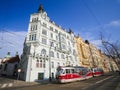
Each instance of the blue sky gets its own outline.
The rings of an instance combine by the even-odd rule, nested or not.
[[[100,45],[99,34],[99,32],[102,32],[106,37],[111,36],[111,41],[115,41],[120,39],[120,0],[0,0],[0,48],[1,46],[0,53],[0,57],[4,57],[9,50],[13,56],[17,50],[21,55],[22,52],[24,39],[27,32],[30,15],[31,14],[37,12],[37,10],[40,4],[42,4],[44,8],[51,20],[60,25],[64,28],[68,30],[70,28],[74,31],[75,35],[79,33],[81,37],[85,40],[86,39],[90,40],[90,42],[98,46]]]

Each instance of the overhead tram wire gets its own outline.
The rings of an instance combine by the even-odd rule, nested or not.
[[[6,32],[13,35],[19,37],[17,36],[25,37],[22,35],[20,35],[13,32],[8,31],[4,29],[1,29],[1,43],[2,47],[1,45],[0,48],[5,46],[4,45],[5,42],[12,45],[12,46],[16,46],[15,45],[14,43],[4,39],[4,37],[3,37],[5,32]],[[19,43],[18,42],[14,42],[17,43],[19,46]],[[19,39],[18,41],[20,41]]]
[[[85,1],[86,0],[81,0],[88,10],[94,18],[97,23],[100,27],[101,30],[105,30],[104,29],[102,25],[99,20],[98,20],[96,15],[94,14],[92,10]]]
[[[10,34],[18,36],[22,36],[23,38],[23,35],[17,34],[12,31],[11,32],[7,30],[4,29],[4,32],[10,33]]]

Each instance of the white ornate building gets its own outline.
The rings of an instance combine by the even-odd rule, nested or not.
[[[74,34],[71,29],[68,32],[60,26],[51,21],[47,14],[43,9],[42,5],[41,4],[38,10],[38,13],[35,13],[30,16],[30,21],[29,23],[27,36],[24,43],[23,53],[21,57],[20,67],[22,68],[22,71],[20,75],[20,78],[25,80],[26,81],[34,81],[46,79],[53,78],[55,77],[57,67],[60,66],[69,66],[67,65],[73,66],[77,66],[78,64],[78,62],[76,50],[74,39]]]

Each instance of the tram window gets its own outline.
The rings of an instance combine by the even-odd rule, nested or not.
[[[66,73],[70,73],[70,69],[66,69]]]
[[[75,73],[75,70],[73,69],[71,69],[71,73]]]
[[[65,74],[65,70],[64,71],[63,69],[62,74]]]

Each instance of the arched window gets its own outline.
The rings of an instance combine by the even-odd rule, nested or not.
[[[41,52],[42,55],[46,55],[46,50],[44,49],[42,49]]]
[[[44,67],[43,66],[42,63],[43,65],[43,61],[41,60],[40,60],[40,68]]]
[[[50,56],[53,57],[54,57],[54,52],[52,51],[50,51]]]
[[[39,60],[37,60],[36,62],[36,66],[38,69],[39,65]]]

